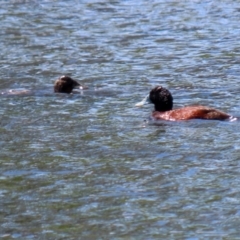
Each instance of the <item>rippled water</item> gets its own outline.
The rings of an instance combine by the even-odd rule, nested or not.
[[[147,121],[154,106],[150,105],[137,109],[134,104],[142,100],[153,86],[160,84],[170,89],[174,97],[176,107],[191,104],[214,106],[235,116],[239,116],[240,10],[240,1],[232,0],[208,1],[193,0],[179,1],[148,0],[110,1],[103,0],[63,1],[40,0],[36,1],[12,0],[6,1],[0,0],[0,44],[1,48],[0,67],[0,92],[5,93],[11,89],[16,90],[29,89],[30,93],[24,95],[0,94],[0,109],[0,239],[185,239],[189,240],[208,239],[240,239],[240,158],[239,121],[227,122],[198,120],[182,122],[162,122],[154,123]],[[53,93],[53,80],[64,74],[68,74],[89,86],[89,90],[73,95]]]

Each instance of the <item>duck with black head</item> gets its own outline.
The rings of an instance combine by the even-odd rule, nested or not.
[[[169,90],[161,86],[157,86],[152,89],[147,97],[141,102],[136,104],[136,106],[141,106],[148,102],[154,104],[155,110],[152,114],[153,119],[160,120],[178,121],[179,120],[201,119],[216,120],[236,120],[232,116],[226,113],[216,109],[210,107],[202,106],[188,106],[177,109],[173,109],[173,98]]]
[[[76,88],[81,89],[81,90],[86,88],[75,80],[68,76],[66,76],[64,75],[57,79],[54,84],[54,92],[63,93],[68,93],[68,94],[72,93],[73,89]]]

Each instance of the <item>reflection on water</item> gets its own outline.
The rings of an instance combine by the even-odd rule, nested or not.
[[[199,104],[212,106],[239,117],[238,79],[239,75],[239,10],[238,1],[113,1],[18,1],[12,0],[7,3],[1,0],[0,18],[1,24],[0,93],[22,89],[30,90],[29,94],[1,94],[0,147],[0,173],[1,238],[6,239],[200,239],[238,239],[240,233],[239,182],[239,122],[199,121],[150,123],[148,119],[153,106],[149,105],[138,109],[133,105],[142,99],[154,85],[161,84],[172,91],[175,107],[191,104]],[[89,86],[89,90],[73,95],[52,93],[54,80],[63,74],[70,75]]]

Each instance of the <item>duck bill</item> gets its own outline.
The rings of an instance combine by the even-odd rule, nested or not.
[[[149,96],[149,93],[142,101],[137,103],[138,104],[135,104],[136,107],[140,107],[146,104],[151,103]]]
[[[88,87],[83,85],[79,83],[75,80],[74,80],[76,83],[74,87],[74,89],[82,90],[87,89],[88,89]]]
[[[79,84],[79,86],[77,86],[77,89],[84,90],[88,89],[88,87],[84,85]]]

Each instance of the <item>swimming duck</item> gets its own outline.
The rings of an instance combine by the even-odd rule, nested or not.
[[[70,94],[74,88],[78,87],[80,89],[84,89],[84,87],[75,80],[68,76],[62,76],[56,80],[54,84],[54,92],[65,93],[66,93]]]
[[[159,120],[159,119],[173,121],[184,120],[197,119],[220,120],[234,119],[228,114],[213,108],[208,107],[204,106],[188,106],[177,109],[172,110],[173,104],[173,98],[169,90],[161,86],[157,86],[152,89],[147,97],[142,101],[135,106],[141,106],[147,102],[153,103],[155,107],[155,111],[153,111],[152,116],[154,119]]]

